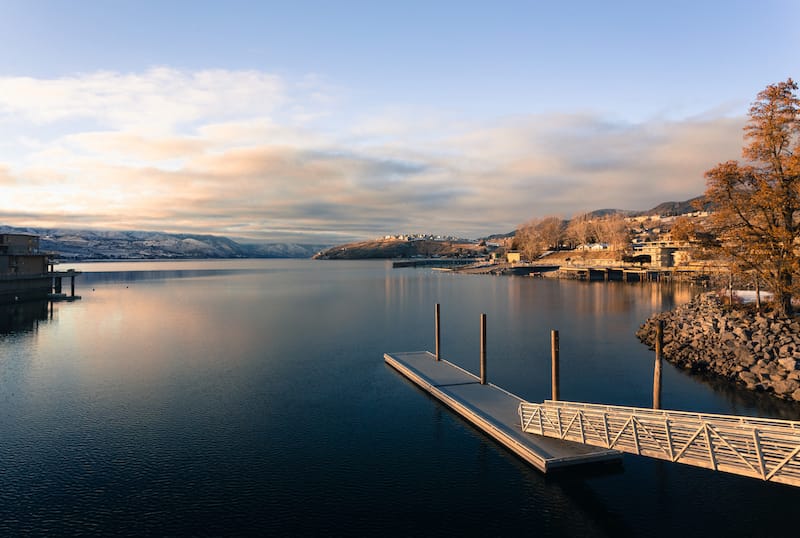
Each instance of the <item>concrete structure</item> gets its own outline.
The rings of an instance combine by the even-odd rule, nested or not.
[[[650,267],[657,268],[667,268],[686,263],[691,260],[690,250],[691,246],[689,242],[683,241],[648,241],[634,244],[634,248],[637,254],[649,255],[651,259]]]
[[[49,297],[75,299],[74,279],[79,273],[74,271],[60,272],[55,272],[49,254],[39,252],[39,236],[24,234],[0,234],[0,302],[15,302],[31,299],[42,299]],[[65,276],[71,278],[71,292],[69,296],[62,294],[62,280]]]
[[[39,240],[38,236],[23,234],[0,234],[0,275],[11,275],[38,274],[47,272],[48,257],[39,253]]]
[[[510,263],[519,263],[521,260],[521,253],[517,251],[510,251],[506,253],[507,262]]]

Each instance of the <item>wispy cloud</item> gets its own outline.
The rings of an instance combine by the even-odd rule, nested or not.
[[[41,124],[80,119],[89,120],[105,128],[153,132],[170,132],[180,126],[200,121],[205,122],[232,116],[268,114],[286,101],[286,86],[280,77],[254,71],[236,71],[214,70],[186,72],[168,68],[154,68],[142,73],[99,72],[56,79],[36,79],[28,77],[0,77],[0,114]]]
[[[185,71],[159,67],[142,73],[99,72],[58,79],[0,78],[0,190],[0,222],[30,226],[46,220],[49,225],[207,232],[270,240],[338,240],[401,231],[426,231],[475,236],[509,229],[535,215],[568,214],[603,207],[643,209],[665,200],[685,199],[704,191],[703,172],[721,160],[739,157],[743,119],[714,114],[678,121],[655,120],[633,124],[585,113],[537,115],[524,114],[492,121],[450,116],[398,106],[384,113],[351,117],[342,111],[353,106],[346,92],[313,75],[294,81],[272,74],[250,71]]]

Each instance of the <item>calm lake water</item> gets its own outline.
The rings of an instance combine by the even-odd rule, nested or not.
[[[592,283],[462,275],[419,269],[394,270],[385,262],[326,262],[306,260],[246,260],[238,261],[109,263],[69,265],[85,272],[76,282],[81,301],[53,305],[30,303],[0,310],[0,534],[162,535],[553,536],[774,536],[795,534],[799,489],[626,455],[622,469],[542,475],[496,445],[383,364],[383,352],[433,349],[433,304],[441,302],[443,356],[475,373],[478,369],[479,315],[487,313],[489,380],[528,400],[549,398],[549,330],[560,330],[562,399],[642,406],[651,405],[653,353],[635,339],[634,332],[651,313],[688,300],[693,290],[652,284]],[[662,402],[665,408],[799,419],[800,408],[691,377],[665,364]]]

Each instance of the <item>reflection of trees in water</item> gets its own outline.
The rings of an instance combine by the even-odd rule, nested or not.
[[[48,319],[48,300],[40,300],[38,301],[27,301],[8,304],[0,304],[0,334],[7,334],[33,331],[38,325],[38,321],[44,321]]]
[[[602,282],[580,282],[576,283],[584,288],[578,288],[575,298],[575,310],[582,313],[598,315],[606,315],[610,313],[623,313],[631,310],[632,305],[649,308],[656,312],[670,309],[679,304],[689,302],[691,298],[704,290],[698,287],[682,282],[648,283]]]

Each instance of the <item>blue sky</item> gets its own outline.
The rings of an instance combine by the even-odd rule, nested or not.
[[[0,136],[0,224],[203,232],[267,241],[333,242],[388,233],[422,231],[475,237],[508,230],[533,216],[564,215],[605,207],[645,209],[663,201],[687,199],[704,191],[703,172],[720,161],[739,158],[747,107],[764,85],[798,75],[800,3],[789,1],[743,2],[480,2],[135,2],[1,1],[0,10]]]

